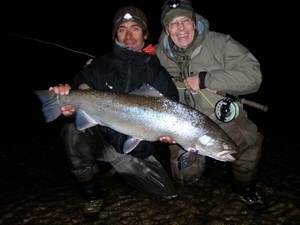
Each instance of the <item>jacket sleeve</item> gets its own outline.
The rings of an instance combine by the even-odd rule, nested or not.
[[[248,49],[235,40],[229,35],[225,35],[214,32],[210,32],[210,38],[206,38],[203,49],[204,55],[209,56],[205,52],[211,52],[212,55],[207,58],[212,57],[216,60],[215,66],[208,70],[205,79],[205,86],[210,89],[214,90],[223,91],[229,94],[236,95],[243,95],[256,92],[260,87],[262,80],[262,75],[260,69],[260,64],[258,61]]]

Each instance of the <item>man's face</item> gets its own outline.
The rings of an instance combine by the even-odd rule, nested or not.
[[[182,16],[173,19],[170,23],[166,25],[166,29],[167,33],[176,45],[181,48],[185,48],[193,41],[195,32],[195,25],[194,20],[188,17]]]
[[[142,47],[145,39],[148,37],[144,36],[143,37],[143,32],[142,28],[139,23],[138,23],[134,21],[127,21],[129,22],[124,22],[120,24],[118,29],[117,30],[117,39],[119,43],[127,47],[132,48],[138,48],[138,49]]]

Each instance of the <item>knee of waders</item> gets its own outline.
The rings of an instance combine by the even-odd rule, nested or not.
[[[175,180],[178,184],[197,184],[202,176],[205,170],[206,164],[206,158],[207,157],[196,154],[192,157],[193,161],[187,160],[181,160],[185,157],[181,157],[186,154],[187,155],[191,153],[187,152],[181,155],[176,159],[172,159],[170,160],[171,164],[171,169],[172,175]]]
[[[120,158],[111,163],[119,174],[125,178],[130,184],[138,190],[145,193],[154,198],[160,200],[171,199],[177,197],[177,194],[172,182],[168,175],[158,161],[152,156],[144,160],[128,155],[126,157]]]

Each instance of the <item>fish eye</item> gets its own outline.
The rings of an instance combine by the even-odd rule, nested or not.
[[[223,148],[225,149],[229,149],[229,148],[228,144],[223,143]]]

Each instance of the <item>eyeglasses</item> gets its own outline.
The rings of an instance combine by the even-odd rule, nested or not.
[[[172,21],[167,25],[169,27],[167,28],[173,29],[173,30],[178,28],[179,24],[181,24],[186,27],[192,25],[193,22],[191,18],[185,17],[187,18],[184,18],[180,20],[176,20]]]
[[[168,3],[169,8],[175,9],[176,8],[180,6],[180,1],[179,0],[175,0],[174,2],[174,0],[170,0]]]

